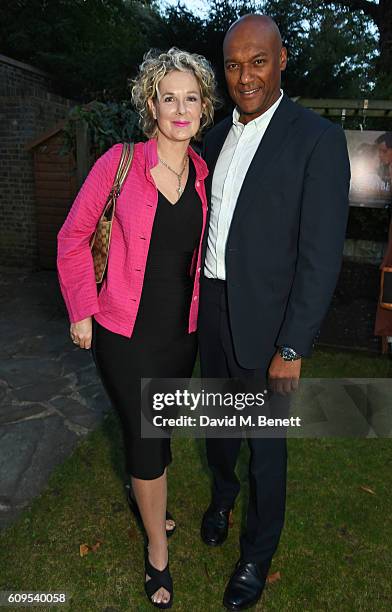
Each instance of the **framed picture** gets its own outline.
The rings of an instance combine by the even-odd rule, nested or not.
[[[392,158],[392,147],[388,147],[388,137],[392,133],[377,131],[367,131],[345,130],[351,166],[351,180],[349,197],[351,206],[378,208],[383,208],[391,204],[391,180]]]

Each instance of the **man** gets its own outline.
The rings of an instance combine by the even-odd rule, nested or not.
[[[339,127],[294,103],[280,90],[281,72],[286,69],[287,53],[274,20],[262,15],[247,15],[235,22],[227,32],[223,48],[225,73],[229,93],[235,105],[233,114],[214,127],[205,138],[204,155],[210,170],[207,187],[210,204],[209,230],[205,239],[200,302],[199,334],[202,376],[209,378],[235,378],[264,381],[267,376],[277,390],[285,392],[296,388],[301,371],[301,357],[308,356],[333,293],[340,267],[348,209],[349,164],[344,133]],[[286,438],[248,438],[251,456],[249,470],[250,490],[246,529],[241,538],[241,557],[226,587],[223,602],[228,610],[242,610],[255,604],[261,595],[273,554],[277,548],[284,520],[286,468]],[[220,439],[207,440],[207,457],[213,478],[212,501],[203,518],[201,535],[204,542],[212,546],[221,545],[227,537],[230,513],[240,488],[235,469],[242,439]]]
[[[382,164],[383,174],[382,178],[390,185],[392,178],[392,132],[387,132],[382,134],[376,139],[376,143],[378,146],[378,154],[380,162],[381,166]]]

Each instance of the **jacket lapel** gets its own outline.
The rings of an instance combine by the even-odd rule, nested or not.
[[[232,227],[240,218],[247,208],[255,199],[255,186],[259,192],[262,179],[268,171],[271,165],[277,162],[278,155],[284,146],[286,141],[290,136],[290,126],[296,119],[301,108],[289,99],[285,93],[281,102],[276,110],[260,143],[244,178],[241,190],[238,197],[234,213],[230,230],[231,232]]]

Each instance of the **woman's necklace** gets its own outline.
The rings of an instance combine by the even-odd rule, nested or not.
[[[178,186],[177,190],[178,196],[179,198],[183,192],[183,190],[181,184],[182,177],[185,171],[188,159],[190,159],[186,156],[184,161],[184,165],[180,173],[178,173],[173,169],[163,160],[158,156],[159,161],[169,170],[174,173],[177,177],[178,181]]]

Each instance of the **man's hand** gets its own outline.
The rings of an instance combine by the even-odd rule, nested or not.
[[[92,316],[75,323],[71,323],[70,330],[70,334],[73,342],[81,348],[87,349],[91,349],[92,331]]]
[[[268,373],[270,386],[273,392],[276,392],[285,395],[290,393],[298,388],[302,360],[298,359],[294,361],[285,361],[277,351],[271,362]]]

